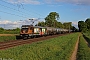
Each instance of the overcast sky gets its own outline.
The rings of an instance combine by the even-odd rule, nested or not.
[[[77,22],[81,20],[85,21],[87,17],[88,19],[90,16],[90,12],[89,14],[90,8],[90,0],[0,0],[0,27],[9,28],[14,28],[19,27],[24,24],[32,24],[30,23],[32,22],[27,20],[31,18],[38,19],[39,17],[39,20],[34,22],[37,23],[39,22],[37,21],[44,21],[44,18],[51,12],[55,12],[59,13],[60,17],[59,23],[60,22],[72,22],[74,26],[78,27],[77,26]]]

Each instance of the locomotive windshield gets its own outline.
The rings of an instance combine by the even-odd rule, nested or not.
[[[28,27],[21,27],[21,32],[23,33],[27,33],[28,31]]]
[[[20,30],[28,30],[28,28],[23,28]]]

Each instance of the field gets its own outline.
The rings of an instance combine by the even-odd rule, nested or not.
[[[0,36],[15,36],[20,34],[0,34]]]
[[[11,29],[4,30],[6,29],[0,28],[0,34],[19,34],[20,33],[20,29],[19,28],[13,29],[9,30]]]
[[[13,40],[16,40],[16,36],[14,35],[10,36],[12,35],[1,35],[0,38],[0,42],[5,42]]]
[[[73,51],[77,40],[79,35],[79,33],[72,33],[74,34],[70,34],[68,35],[62,36],[55,38],[49,39],[51,40],[42,41],[30,44],[22,45],[23,46],[18,46],[4,50],[0,50],[0,58],[3,58],[17,60],[70,60],[71,55]]]
[[[90,34],[88,33],[84,33],[84,38],[81,34],[80,38],[79,47],[77,56],[77,60],[90,60]],[[86,40],[85,41],[85,39],[86,39]]]
[[[0,42],[5,42],[13,40],[16,40],[16,35],[20,34],[19,33],[19,31],[10,31],[2,30],[4,31],[0,31]]]

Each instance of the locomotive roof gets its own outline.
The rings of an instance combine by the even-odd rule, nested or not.
[[[38,28],[47,28],[45,27],[37,26],[33,26],[33,27]]]
[[[55,28],[53,27],[43,27],[39,26],[27,25],[22,25],[22,27],[30,27],[41,28]],[[61,28],[56,28],[54,29],[59,29],[64,30]]]
[[[28,27],[33,25],[22,25],[22,27]]]
[[[45,27],[38,26],[28,25],[22,25],[22,27],[30,27],[41,28],[47,28]]]

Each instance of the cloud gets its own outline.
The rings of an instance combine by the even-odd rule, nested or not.
[[[28,20],[15,21],[3,20],[4,21],[0,21],[0,27],[7,29],[14,29],[18,27],[19,28],[21,28],[22,25],[28,25],[32,24],[32,21]],[[37,21],[34,21],[34,25],[38,23]]]
[[[14,21],[16,22],[14,22],[7,20],[2,20],[4,21],[0,21],[0,27],[7,29],[10,29],[15,28],[19,26],[18,22]]]
[[[40,4],[40,2],[36,0],[7,0],[7,2],[17,4],[31,4],[36,5]]]
[[[37,0],[7,0],[7,2],[15,4],[31,4],[35,5],[42,4],[54,4],[67,3],[78,5],[90,5],[90,0],[41,0],[43,1]]]
[[[68,3],[78,5],[90,5],[90,0],[44,0],[47,1],[45,2],[50,4],[53,3],[51,4],[55,3],[53,4],[58,3],[56,4],[64,3]]]
[[[29,25],[33,23],[29,20],[14,21],[4,20],[2,21],[0,21],[0,27],[7,29],[14,29],[18,27],[19,28],[21,28],[22,25]],[[72,21],[72,25],[76,27],[77,29],[78,27],[78,21],[74,21],[73,23]],[[33,25],[37,24],[39,21],[34,21],[34,24]],[[41,21],[41,20],[40,19],[40,21]],[[63,22],[62,21],[62,23],[63,23]]]
[[[78,25],[78,21],[74,22],[71,23],[74,25]]]
[[[72,25],[76,27],[77,29],[78,27],[78,21],[74,21],[73,23],[72,21]]]

